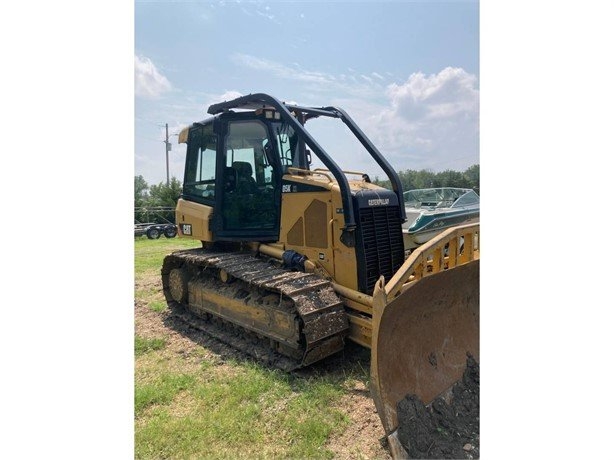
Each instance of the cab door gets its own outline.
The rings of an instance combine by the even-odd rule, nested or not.
[[[281,168],[278,156],[273,153],[274,149],[268,125],[259,119],[246,119],[222,120],[219,133],[221,140],[218,152],[218,174],[221,178],[222,193],[216,194],[216,207],[219,211],[214,224],[215,238],[221,240],[257,241],[266,242],[277,241],[279,237],[280,205],[281,201]]]

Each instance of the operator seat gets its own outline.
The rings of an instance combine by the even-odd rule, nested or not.
[[[251,164],[247,162],[235,161],[232,165],[233,169],[235,169],[237,173],[237,181],[236,188],[239,193],[244,194],[250,194],[257,193],[258,190],[256,182],[252,175],[252,168]]]
[[[237,174],[236,170],[231,167],[225,167],[224,178],[224,192],[231,192],[235,190],[236,186],[237,178]]]

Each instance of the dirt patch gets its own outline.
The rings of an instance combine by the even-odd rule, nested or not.
[[[400,441],[411,459],[479,459],[479,365],[473,357],[469,355],[462,379],[455,383],[450,393],[443,397],[436,398],[429,406],[425,406],[421,400],[415,395],[407,395],[398,405],[398,418],[399,422],[398,435]]]
[[[361,382],[356,382],[355,386],[339,401],[338,409],[347,413],[350,420],[349,424],[343,432],[335,436],[331,437],[326,447],[335,453],[335,458],[346,459],[388,459],[392,458],[386,447],[383,428],[372,399],[368,388]]]

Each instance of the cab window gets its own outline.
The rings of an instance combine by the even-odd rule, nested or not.
[[[189,134],[183,192],[185,196],[213,202],[215,195],[216,148],[216,138],[213,132],[213,127],[211,124],[206,126],[199,126],[192,129]]]

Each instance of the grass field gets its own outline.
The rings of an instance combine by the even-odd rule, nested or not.
[[[242,355],[229,351],[211,338],[198,339],[171,323],[161,290],[160,269],[164,256],[173,250],[200,246],[198,242],[176,238],[154,240],[135,238],[135,359],[134,394],[135,458],[295,458],[299,459],[340,458],[389,458],[378,441],[380,426],[368,393],[368,353],[356,346],[352,354],[344,353],[305,371],[290,374],[263,366]]]

